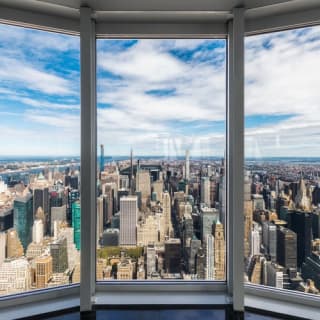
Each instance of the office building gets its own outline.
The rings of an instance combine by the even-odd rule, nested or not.
[[[151,190],[151,181],[150,174],[149,170],[144,170],[138,169],[136,176],[136,191],[141,192],[142,202],[142,204],[146,205],[147,201],[150,196]]]
[[[181,271],[181,243],[180,239],[174,238],[165,241],[165,272],[168,273],[180,273]]]
[[[147,278],[150,279],[152,274],[156,272],[157,271],[156,262],[156,252],[155,245],[153,244],[148,244],[146,249],[146,266]]]
[[[203,203],[209,207],[211,207],[210,196],[210,181],[208,177],[202,177],[201,180],[201,184],[200,188],[201,192],[201,203]]]
[[[0,209],[0,232],[3,232],[13,227],[14,213],[14,209],[11,207],[8,208]]]
[[[224,236],[224,228],[223,224],[218,221],[214,224],[213,228],[214,240],[214,257],[215,275],[215,279],[218,280],[225,280],[225,270],[226,266],[225,264],[226,248]]]
[[[128,196],[120,198],[120,245],[127,246],[135,246],[137,243],[137,221],[138,215],[137,196]]]
[[[291,220],[290,229],[296,233],[297,237],[297,267],[301,267],[303,262],[305,261],[307,257],[311,255],[311,250],[312,222],[312,218],[311,214],[306,212],[300,211],[294,211],[291,215]]]
[[[291,230],[280,226],[278,229],[277,234],[277,259],[278,263],[284,267],[286,269],[293,268],[297,268],[297,235]]]
[[[201,209],[200,217],[201,221],[201,238],[205,243],[206,239],[206,236],[213,233],[213,224],[219,220],[219,213],[216,209],[212,208],[204,207],[202,208]]]
[[[73,202],[72,207],[72,226],[74,230],[74,242],[76,246],[77,249],[80,250],[81,240],[81,212],[80,201],[75,201],[77,202]]]
[[[43,255],[45,256],[40,256],[35,258],[35,267],[36,271],[35,272],[36,288],[38,289],[45,288],[47,285],[49,281],[52,276],[52,257],[49,255]]]
[[[68,268],[68,263],[67,244],[67,240],[65,237],[61,236],[52,243],[50,245],[50,254],[52,258],[52,272],[55,273],[64,273]]]
[[[32,201],[33,199],[31,193],[27,193],[22,196],[17,197],[14,201],[14,227],[25,250],[30,242],[32,241],[32,234],[33,216]]]
[[[215,263],[214,244],[214,239],[213,235],[209,234],[206,237],[206,280],[214,280],[215,278]]]
[[[43,221],[40,219],[36,219],[34,222],[32,229],[32,242],[37,243],[35,244],[40,244],[43,240],[44,230]]]
[[[111,228],[104,230],[101,238],[101,246],[118,246],[119,244],[119,229],[114,228]]]

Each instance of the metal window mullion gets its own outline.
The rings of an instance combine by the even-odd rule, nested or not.
[[[92,308],[92,298],[95,293],[95,263],[96,259],[95,240],[96,235],[95,231],[96,207],[96,137],[97,133],[96,116],[96,52],[95,29],[95,23],[91,17],[92,12],[91,8],[80,7],[80,26],[81,70],[81,192],[80,196],[81,200],[81,258],[80,311],[90,311]]]
[[[243,262],[244,250],[244,230],[243,207],[243,183],[244,161],[244,8],[234,8],[234,19],[228,23],[228,90],[227,95],[228,99],[227,118],[227,161],[228,165],[227,167],[228,191],[227,204],[229,220],[228,235],[229,235],[228,248],[229,261],[228,266],[228,290],[231,297],[232,297],[234,310],[241,312],[244,310],[244,287],[243,278],[244,266]]]

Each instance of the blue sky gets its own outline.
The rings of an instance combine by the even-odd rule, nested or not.
[[[127,155],[132,146],[136,155],[161,155],[168,156],[183,155],[188,148],[193,156],[220,156],[224,154],[225,145],[226,81],[226,42],[222,40],[97,40],[98,93],[98,144],[104,143],[106,155]],[[71,36],[4,25],[0,25],[0,128],[2,135],[0,142],[0,156],[12,155],[80,155],[80,109],[79,38]],[[287,156],[319,156],[320,130],[320,92],[319,88],[320,54],[320,27],[302,29],[248,37],[246,41],[246,82],[245,99],[246,121],[246,157]]]

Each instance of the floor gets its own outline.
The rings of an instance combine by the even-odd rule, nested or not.
[[[105,320],[103,319],[111,320],[145,320],[149,319],[156,320],[191,320],[195,319],[208,320],[230,320],[226,318],[225,310],[182,310],[177,310],[97,310],[95,316],[89,315],[85,319]],[[267,315],[260,315],[248,312],[245,312],[245,320],[281,320],[285,318],[265,316]],[[72,313],[41,319],[54,320],[80,320],[80,312],[74,312]]]

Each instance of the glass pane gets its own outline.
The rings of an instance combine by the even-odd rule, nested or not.
[[[79,191],[80,145],[79,88],[79,38],[70,36],[5,25],[0,25],[0,130],[2,134],[0,141],[0,295],[12,294],[47,288],[79,282],[80,253],[79,237],[80,227]]]
[[[320,29],[318,26],[249,37],[246,40],[246,123],[245,142],[246,164],[244,198],[246,278],[253,283],[319,295],[320,283],[320,252],[319,187],[320,155],[319,151],[320,133],[319,103],[320,93],[318,86],[318,76],[320,69]]]
[[[97,200],[97,280],[190,280],[225,280],[225,165],[226,63],[226,40],[97,40],[98,56],[98,141],[99,169],[98,182],[99,196]]]

